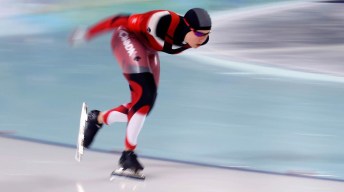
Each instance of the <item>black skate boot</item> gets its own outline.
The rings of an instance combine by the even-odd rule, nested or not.
[[[144,180],[145,178],[145,176],[141,171],[144,169],[142,165],[138,162],[136,154],[132,151],[123,151],[122,155],[119,161],[120,168],[119,168],[115,170],[111,173],[110,181],[116,177],[114,176],[121,176]]]
[[[119,164],[124,170],[129,169],[135,172],[142,171],[144,168],[139,162],[137,159],[137,155],[132,151],[124,151],[123,150],[122,155],[119,161]]]
[[[84,136],[84,140],[83,145],[85,148],[89,148],[95,136],[98,131],[102,126],[104,124],[99,124],[97,119],[100,112],[101,111],[96,110],[92,110],[92,111],[88,113],[88,116],[85,128]]]

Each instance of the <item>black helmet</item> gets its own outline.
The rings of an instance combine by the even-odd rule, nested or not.
[[[211,19],[207,11],[201,8],[195,8],[188,10],[185,15],[184,18],[189,26],[194,29],[197,30],[210,30],[211,28]]]

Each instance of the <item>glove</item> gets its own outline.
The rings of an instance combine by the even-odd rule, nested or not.
[[[74,30],[69,38],[69,42],[72,46],[77,47],[75,46],[79,46],[83,44],[87,41],[86,35],[87,33],[87,29],[84,27],[79,27]]]

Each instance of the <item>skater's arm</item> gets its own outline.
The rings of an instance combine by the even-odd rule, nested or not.
[[[86,32],[86,40],[90,40],[96,36],[102,33],[107,32],[113,30],[117,27],[122,26],[127,26],[127,22],[129,17],[129,15],[122,14],[120,15],[116,15],[109,18],[103,20],[88,28]]]

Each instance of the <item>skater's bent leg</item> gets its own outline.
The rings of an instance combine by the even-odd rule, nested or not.
[[[133,151],[136,147],[137,143],[137,139],[145,121],[146,117],[152,109],[157,95],[157,87],[159,83],[160,67],[159,57],[156,51],[144,45],[144,38],[139,35],[132,33],[128,30],[126,28],[120,27],[114,33],[112,41],[113,54],[114,54],[122,71],[129,83],[131,92],[131,105],[127,107],[128,109],[127,118],[128,122],[127,127],[127,131],[125,141],[125,150],[120,159],[120,165],[125,168],[138,169],[144,169],[136,159],[136,156]],[[127,50],[129,46],[131,50]],[[106,123],[110,123],[108,119]]]

